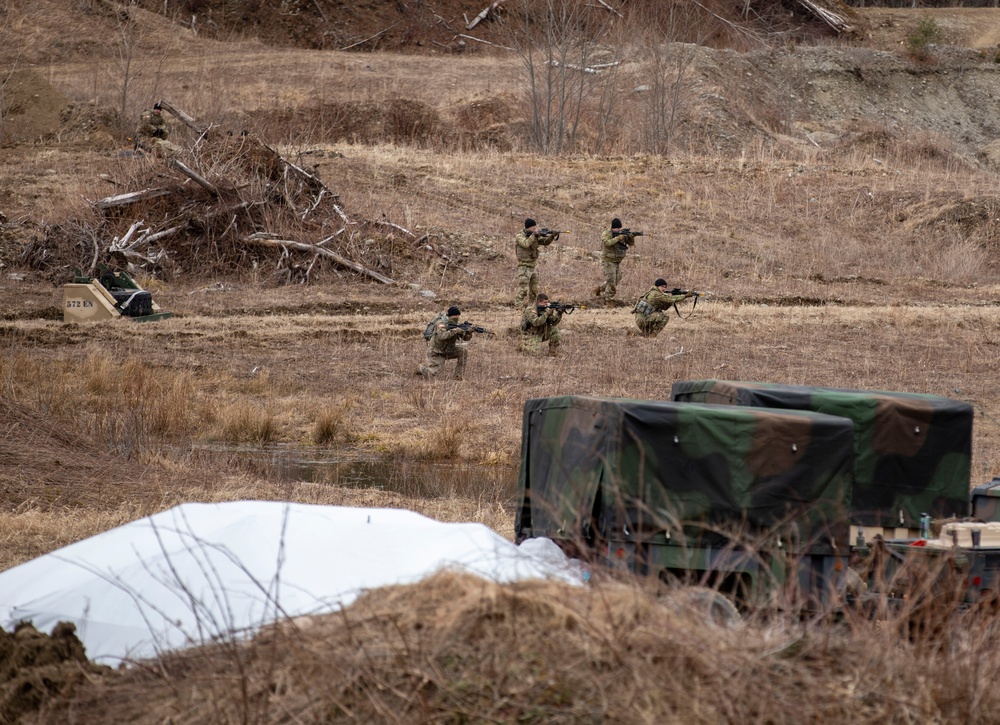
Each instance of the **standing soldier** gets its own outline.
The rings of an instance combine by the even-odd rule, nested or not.
[[[633,310],[636,325],[643,336],[650,337],[656,337],[667,324],[669,320],[668,314],[671,307],[677,302],[695,296],[695,292],[684,292],[677,290],[669,293],[666,281],[661,278],[656,280],[648,292],[638,300]]]
[[[559,232],[551,232],[539,229],[534,219],[527,218],[524,223],[524,229],[515,236],[515,246],[518,274],[518,288],[515,303],[520,306],[528,306],[538,293],[538,280],[536,270],[536,266],[539,253],[539,246],[548,246],[559,237]]]
[[[530,354],[539,354],[545,342],[548,342],[548,355],[557,356],[560,343],[560,332],[557,327],[562,317],[562,313],[557,310],[549,308],[549,297],[543,293],[539,293],[535,298],[535,304],[526,306],[523,313],[521,327],[522,333],[521,350]]]
[[[434,327],[427,352],[426,364],[419,365],[416,373],[428,378],[434,378],[447,360],[453,359],[457,360],[454,378],[458,380],[463,380],[467,356],[467,341],[471,339],[473,331],[457,327],[461,313],[458,307],[452,306],[447,310],[445,319],[439,321]]]
[[[635,244],[635,237],[642,236],[643,232],[634,232],[622,228],[622,223],[618,218],[614,218],[611,223],[611,228],[603,231],[601,236],[602,246],[602,269],[605,281],[594,290],[595,297],[603,297],[608,307],[613,306],[613,301],[617,291],[617,286],[621,279],[620,265],[626,255],[627,249]]]

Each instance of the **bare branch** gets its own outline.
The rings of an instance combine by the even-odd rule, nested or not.
[[[503,0],[496,0],[485,8],[471,21],[466,24],[466,30],[471,30],[488,17],[492,13],[496,11],[498,7],[502,4]]]
[[[107,209],[126,205],[171,194],[172,190],[163,188],[152,188],[139,191],[126,193],[103,198],[93,203],[98,209]]]
[[[394,280],[348,259],[337,253],[316,244],[305,243],[292,240],[273,239],[270,234],[251,234],[245,239],[248,243],[261,246],[271,246],[280,247],[285,249],[290,248],[301,250],[328,257],[340,265],[346,267],[382,283],[389,285],[395,284]]]
[[[369,41],[376,39],[390,30],[394,27],[400,23],[397,22],[390,26],[369,37],[347,46],[340,48],[341,51],[349,49],[363,44]]]
[[[207,190],[213,196],[219,196],[219,191],[213,184],[180,161],[174,158],[171,163],[172,166]]]

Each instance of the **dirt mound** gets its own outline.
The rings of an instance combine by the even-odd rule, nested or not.
[[[56,625],[51,635],[45,635],[29,624],[20,624],[10,633],[0,629],[0,723],[18,723],[22,717],[36,711],[51,698],[72,696],[76,688],[86,684],[88,675],[109,671],[106,667],[95,665],[87,660],[84,647],[76,635],[74,625],[64,622]]]
[[[66,97],[57,91],[34,70],[16,69],[8,74],[0,74],[6,76],[0,97],[0,143],[28,142],[50,138],[58,132],[62,125],[62,113],[69,103]]]

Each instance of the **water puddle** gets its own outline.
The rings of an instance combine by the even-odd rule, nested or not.
[[[484,466],[466,462],[436,462],[393,457],[360,457],[346,458],[343,451],[280,445],[258,447],[214,445],[198,445],[191,452],[194,457],[212,463],[221,463],[271,480],[285,482],[309,482],[360,489],[373,488],[408,496],[425,498],[472,497],[486,496],[491,501],[512,501],[516,495],[517,469],[510,466]]]

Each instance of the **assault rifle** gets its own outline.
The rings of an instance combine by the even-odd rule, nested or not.
[[[619,230],[611,230],[612,237],[623,235],[630,235],[634,237],[643,236],[646,234],[641,231],[633,231],[627,228],[624,228]]]
[[[585,305],[580,305],[573,303],[565,303],[553,301],[550,301],[548,305],[548,309],[552,309],[564,314],[570,314],[577,309],[586,309]]]
[[[707,293],[693,290],[684,290],[680,288],[673,288],[670,293],[671,295],[691,294],[694,298],[694,302],[690,311],[686,317],[690,317],[694,312],[700,297],[704,296]],[[677,301],[672,306],[680,319],[687,319],[681,315]]]
[[[557,237],[561,234],[566,234],[571,233],[567,230],[551,230],[547,228],[544,228],[534,233],[541,236],[545,236],[554,235]]]
[[[447,323],[446,329],[451,330],[456,329],[460,329],[464,331],[495,336],[495,333],[481,326],[473,325],[469,320],[461,323],[453,323],[451,322]]]

